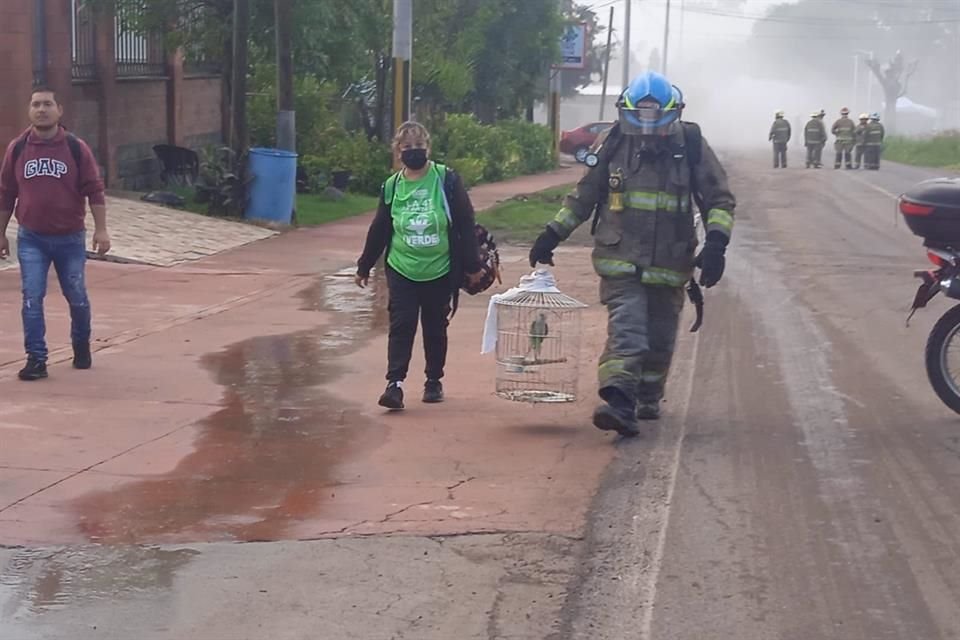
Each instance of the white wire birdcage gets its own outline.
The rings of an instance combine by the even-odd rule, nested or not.
[[[496,395],[507,400],[535,403],[552,403],[573,402],[577,399],[582,313],[586,305],[556,289],[552,275],[543,270],[522,279],[519,287],[493,297],[490,313],[495,314],[496,338]]]

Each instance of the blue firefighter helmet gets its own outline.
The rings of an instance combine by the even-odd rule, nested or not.
[[[671,84],[664,75],[654,72],[645,72],[634,79],[621,94],[617,102],[621,128],[624,134],[643,135],[666,135],[672,132],[680,117],[683,106],[683,96],[679,89]]]

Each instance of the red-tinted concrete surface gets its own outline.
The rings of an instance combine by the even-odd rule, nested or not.
[[[297,231],[170,270],[91,262],[88,269],[96,336],[93,370],[75,372],[69,364],[67,309],[52,278],[47,307],[52,377],[31,384],[16,380],[22,352],[19,318],[19,274],[14,270],[0,271],[0,316],[6,324],[0,341],[0,544],[48,544],[93,541],[132,543],[299,538],[390,532],[553,531],[577,535],[599,475],[610,456],[609,439],[588,425],[593,398],[593,367],[606,333],[585,249],[560,249],[557,272],[563,289],[590,304],[582,348],[581,402],[555,407],[518,405],[495,398],[493,357],[479,355],[481,329],[489,294],[464,298],[452,325],[446,403],[426,406],[419,401],[423,362],[418,340],[407,388],[407,411],[391,415],[376,406],[385,368],[385,287],[378,278],[366,292],[353,287],[351,274],[369,219],[365,217],[314,229]],[[514,194],[574,181],[579,169],[473,190],[478,209]],[[504,249],[506,272],[502,291],[528,271],[523,250]]]

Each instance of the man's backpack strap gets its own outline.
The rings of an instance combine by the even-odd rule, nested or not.
[[[70,132],[66,132],[66,141],[78,169],[78,173],[83,161],[83,150],[79,138]]]
[[[83,158],[83,150],[79,138],[70,132],[66,132],[65,136],[67,144],[78,169],[78,174]],[[14,166],[23,152],[26,146],[30,132],[28,131],[19,138],[15,144],[12,152],[11,161]]]

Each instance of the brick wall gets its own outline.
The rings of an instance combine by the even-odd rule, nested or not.
[[[221,88],[222,84],[219,78],[201,77],[185,77],[183,84],[183,98],[180,115],[182,135],[184,139],[181,144],[188,144],[188,140],[198,138],[215,141],[219,141],[221,137]]]
[[[27,114],[32,76],[32,51],[31,47],[32,11],[33,4],[31,0],[0,0],[0,76],[3,80],[0,92],[0,145],[5,148],[8,142],[25,129],[28,123]]]
[[[99,148],[100,130],[99,88],[96,84],[85,84],[83,85],[74,85],[68,99],[64,99],[64,125],[88,143],[99,159],[101,153]]]
[[[110,128],[111,142],[116,150],[117,177],[124,189],[148,189],[157,185],[160,167],[152,148],[155,144],[167,144],[167,82],[163,80],[125,80],[116,82],[111,112],[117,115],[111,119]]]
[[[94,82],[72,83],[70,76],[70,3],[65,0],[47,1],[48,82],[57,92],[65,111],[64,125],[88,142],[102,167],[109,188],[138,189],[152,188],[158,184],[159,165],[151,148],[158,143],[177,144],[196,148],[221,141],[220,109],[221,83],[217,77],[184,77],[180,55],[170,57],[167,78],[135,79],[117,79],[113,57],[113,20],[105,15],[97,25],[98,80]],[[0,78],[4,87],[0,94],[0,144],[4,145],[28,125],[27,112],[33,75],[33,0],[0,0]]]

